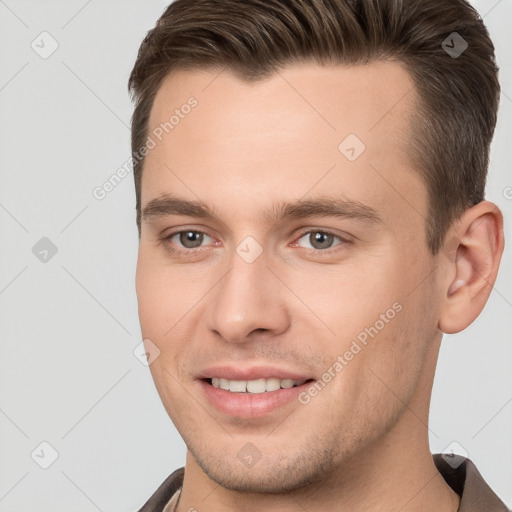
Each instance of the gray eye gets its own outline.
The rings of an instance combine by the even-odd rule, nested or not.
[[[186,248],[190,249],[200,247],[202,243],[204,238],[204,234],[196,231],[184,231],[179,234],[179,242]]]
[[[316,249],[323,249],[331,247],[334,240],[334,236],[330,234],[321,232],[312,232],[310,235],[309,240],[312,246]]]
[[[330,233],[322,231],[311,231],[304,234],[299,240],[306,239],[306,245],[298,244],[304,247],[311,248],[317,250],[327,249],[339,244],[334,244],[335,239],[341,240],[340,237]]]

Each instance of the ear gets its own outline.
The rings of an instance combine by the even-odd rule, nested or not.
[[[500,262],[504,247],[503,224],[503,215],[497,206],[487,201],[482,202],[467,210],[454,224],[445,238],[445,243],[441,251],[446,257],[440,256],[440,265],[444,265],[442,288],[442,301],[439,320],[439,329],[443,332],[449,334],[460,332],[472,323],[484,308],[496,279]]]

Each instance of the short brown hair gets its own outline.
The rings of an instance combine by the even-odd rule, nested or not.
[[[127,85],[136,104],[132,119],[132,156],[137,155],[148,137],[148,121],[156,93],[167,74],[177,69],[228,69],[245,81],[257,81],[294,62],[363,64],[378,60],[395,60],[405,66],[415,83],[419,99],[412,123],[412,157],[425,181],[429,197],[429,214],[426,224],[428,246],[434,255],[439,251],[448,227],[464,210],[484,200],[490,145],[495,128],[500,92],[493,45],[483,21],[476,10],[463,0],[175,0],[164,12],[142,43]],[[134,159],[137,221],[140,237],[141,223],[140,189],[144,158]],[[450,55],[443,43],[454,46],[453,32],[459,41],[469,46],[460,56]]]

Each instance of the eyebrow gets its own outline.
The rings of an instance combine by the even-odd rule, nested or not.
[[[310,217],[327,217],[353,219],[369,223],[383,223],[383,218],[374,208],[358,201],[325,197],[320,197],[312,200],[300,200],[292,202],[286,202],[275,204],[268,210],[264,212],[265,218],[272,222],[276,222],[288,219],[298,219]],[[147,223],[152,219],[175,215],[180,215],[208,219],[219,219],[220,217],[213,208],[208,207],[205,203],[198,201],[192,201],[167,194],[149,201],[142,211],[142,220]]]

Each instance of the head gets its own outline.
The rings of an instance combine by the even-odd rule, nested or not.
[[[399,439],[425,428],[408,412],[412,406],[426,419],[437,352],[443,332],[456,332],[466,327],[482,310],[495,279],[503,244],[499,211],[483,199],[490,145],[495,126],[499,92],[493,46],[481,19],[465,1],[296,0],[178,0],[170,5],[143,41],[129,83],[136,104],[131,126],[140,245],[136,284],[142,333],[160,353],[150,367],[163,403],[197,463],[207,475],[227,488],[276,492],[314,482],[378,446],[387,435]],[[244,402],[226,405],[211,379],[225,375],[233,380],[286,376],[301,382],[293,399],[267,410],[258,392]],[[468,46],[457,57],[446,50],[462,43]],[[258,464],[244,464],[244,453],[252,450]]]

